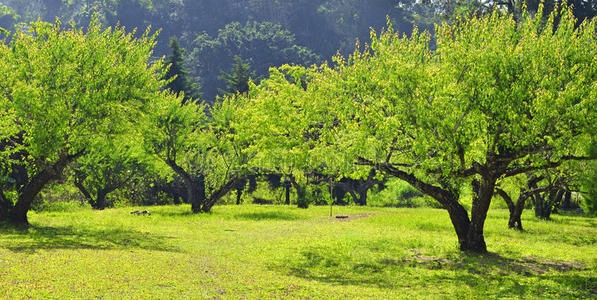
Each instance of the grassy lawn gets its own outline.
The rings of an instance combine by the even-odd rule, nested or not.
[[[455,235],[445,211],[433,209],[360,208],[352,207],[335,208],[335,212],[352,216],[347,220],[330,219],[327,207],[313,207],[307,210],[281,206],[244,206],[216,206],[212,214],[192,215],[188,206],[150,207],[151,216],[128,214],[137,208],[30,214],[31,228],[27,230],[0,229],[0,298],[102,298],[106,299],[187,298],[454,298],[597,298],[597,219],[555,215],[553,221],[546,222],[535,220],[528,211],[523,220],[527,232],[521,233],[507,229],[507,211],[491,210],[486,227],[486,237],[490,254],[483,256],[468,256],[457,251]]]

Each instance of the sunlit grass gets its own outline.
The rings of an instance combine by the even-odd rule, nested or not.
[[[352,216],[346,221],[329,219],[329,207],[315,207],[305,210],[282,206],[247,206],[217,206],[211,214],[192,215],[188,206],[151,207],[151,216],[128,214],[138,208],[124,208],[101,211],[88,210],[30,214],[31,228],[25,231],[6,228],[0,230],[0,294],[10,298],[104,298],[108,299],[185,298],[386,298],[591,298],[597,297],[597,219],[554,215],[554,221],[538,221],[529,213],[524,216],[525,233],[507,230],[507,211],[491,210],[486,227],[486,238],[491,254],[482,256],[465,255],[457,251],[455,234],[444,210],[379,208],[335,207],[334,212]]]

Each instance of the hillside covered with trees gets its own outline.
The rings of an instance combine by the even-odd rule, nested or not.
[[[138,36],[150,26],[153,32],[160,32],[153,55],[159,57],[171,53],[170,40],[175,37],[184,51],[184,65],[189,74],[190,81],[196,85],[206,101],[211,102],[226,89],[226,81],[222,77],[223,72],[229,72],[234,68],[235,57],[239,57],[255,73],[252,79],[257,81],[267,76],[269,67],[290,63],[306,66],[330,60],[337,53],[349,55],[358,43],[363,47],[368,42],[371,29],[379,31],[390,21],[397,32],[410,34],[415,26],[422,30],[434,31],[434,23],[455,19],[459,16],[487,13],[494,5],[513,12],[521,10],[521,3],[504,1],[437,1],[352,0],[302,1],[228,0],[54,0],[2,0],[0,4],[0,27],[12,31],[16,24],[39,20],[53,22],[58,18],[64,25],[87,26],[94,15],[103,25],[114,26],[119,24],[130,32],[136,28]],[[595,15],[597,8],[595,1],[574,1],[575,16],[581,20]],[[531,9],[537,10],[538,2],[524,2]],[[553,9],[555,2],[547,2],[546,10]]]

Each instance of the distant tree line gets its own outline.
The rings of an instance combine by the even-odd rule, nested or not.
[[[153,56],[169,55],[171,51],[169,45],[172,38],[178,38],[180,48],[187,49],[184,63],[189,73],[189,81],[200,89],[203,98],[212,103],[221,90],[225,90],[226,83],[220,79],[222,74],[231,70],[237,56],[250,65],[256,76],[253,80],[265,77],[270,67],[291,63],[307,66],[329,60],[337,53],[348,56],[358,42],[362,48],[369,39],[370,29],[381,30],[389,19],[397,32],[410,34],[416,25],[421,30],[434,31],[434,23],[454,20],[459,16],[478,15],[490,12],[495,6],[519,16],[523,5],[533,11],[537,10],[539,1],[514,0],[510,1],[458,1],[436,0],[427,1],[393,0],[328,0],[324,1],[298,0],[271,1],[267,0],[185,0],[181,1],[163,0],[4,0],[0,6],[0,27],[13,31],[16,24],[38,20],[53,22],[58,18],[65,24],[73,23],[79,26],[86,26],[94,16],[105,25],[114,26],[118,24],[130,31],[136,28],[139,36],[150,25],[154,31],[160,30]],[[571,0],[565,3],[573,5],[575,14],[579,21],[594,16],[597,11],[597,0]],[[550,0],[545,2],[544,14],[548,14],[560,1]]]

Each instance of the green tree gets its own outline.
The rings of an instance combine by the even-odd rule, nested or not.
[[[414,32],[411,37],[401,37],[390,28],[379,36],[372,34],[371,47],[363,52],[356,51],[347,61],[337,57],[334,69],[324,66],[307,70],[286,69],[285,73],[273,74],[277,81],[265,81],[265,86],[250,93],[253,105],[260,105],[264,112],[258,116],[274,124],[269,131],[254,125],[267,147],[290,155],[282,161],[307,161],[304,165],[344,172],[354,177],[367,175],[354,167],[354,163],[375,167],[391,176],[404,180],[423,193],[437,200],[447,211],[457,234],[461,251],[485,252],[484,223],[498,182],[510,176],[557,167],[568,160],[585,159],[579,143],[596,124],[597,84],[595,21],[586,22],[575,30],[576,20],[568,9],[552,12],[547,21],[539,15],[524,14],[518,24],[509,16],[498,11],[489,16],[483,16],[439,26],[436,51],[429,48],[430,35]],[[472,184],[473,202],[470,215],[460,201],[460,191],[464,184]],[[553,25],[556,18],[560,20],[557,28]]]
[[[220,93],[226,95],[230,96],[238,93],[242,94],[246,93],[249,89],[249,81],[256,78],[255,72],[251,72],[251,68],[249,64],[244,62],[239,56],[234,56],[234,63],[230,72],[231,73],[222,72],[220,79],[226,82],[226,87],[224,90],[220,90]]]
[[[191,65],[195,67],[191,71],[194,76],[198,77],[203,91],[208,100],[215,99],[218,89],[225,89],[225,83],[217,79],[222,71],[230,70],[235,63],[235,55],[244,58],[251,66],[258,76],[266,75],[271,67],[289,63],[309,65],[317,62],[320,58],[307,48],[296,45],[294,34],[279,25],[267,22],[247,22],[244,26],[234,21],[218,31],[217,36],[211,36],[206,33],[197,36],[192,45],[192,51],[189,56]]]
[[[14,10],[7,6],[1,3],[0,4],[0,34],[2,34],[1,30],[6,30],[11,31],[14,29],[14,25],[18,22],[19,17],[14,11]]]
[[[147,159],[142,156],[142,149],[137,149],[139,144],[138,137],[136,138],[129,134],[121,139],[106,141],[101,144],[94,147],[94,151],[88,153],[72,164],[72,175],[74,184],[93,208],[102,210],[109,206],[108,195],[123,187],[150,167]]]
[[[1,131],[0,142],[2,146],[0,159],[3,175],[0,190],[3,199],[0,211],[0,220],[6,220],[18,224],[28,224],[27,214],[35,197],[48,183],[61,177],[63,169],[76,159],[91,151],[98,141],[130,132],[132,122],[138,118],[139,110],[150,99],[158,96],[157,92],[163,87],[163,63],[160,59],[150,64],[154,37],[147,32],[140,38],[136,39],[119,28],[102,29],[94,20],[85,30],[38,22],[32,23],[27,30],[18,30],[10,45],[0,42],[0,108],[4,125],[9,128]]]
[[[161,97],[152,102],[144,119],[145,126],[140,126],[147,151],[169,167],[174,172],[183,179],[189,202],[194,213],[209,212],[217,200],[236,187],[242,175],[240,168],[243,158],[243,149],[236,143],[242,139],[232,134],[230,124],[234,118],[234,110],[228,101],[217,103],[209,109],[209,119],[206,114],[206,106],[192,102],[181,103],[180,96],[174,95],[167,91]]]
[[[177,38],[173,37],[170,41],[169,45],[172,52],[168,57],[166,63],[170,66],[166,75],[166,79],[171,80],[166,87],[173,91],[175,94],[184,93],[184,97],[183,101],[187,101],[191,99],[196,99],[200,96],[196,85],[190,82],[187,77],[189,73],[185,70],[184,63],[184,49],[181,48]]]
[[[310,119],[317,113],[312,110],[314,106],[304,109],[309,104],[303,103],[309,95],[305,89],[308,82],[318,75],[319,68],[308,69],[298,66],[284,66],[279,69],[273,69],[268,79],[263,79],[258,86],[252,85],[247,95],[249,105],[245,106],[236,124],[235,130],[239,136],[246,136],[250,142],[248,147],[254,154],[248,164],[252,167],[270,174],[282,174],[296,190],[297,196],[297,206],[301,208],[307,208],[310,203],[308,185],[311,177],[317,174],[322,174],[335,176],[341,173],[335,162],[344,162],[351,170],[354,165],[346,160],[345,154],[340,152],[336,147],[316,147],[320,140],[318,131],[323,125],[323,121]],[[367,175],[370,168],[362,168]],[[311,83],[310,87],[314,87],[318,84]]]

